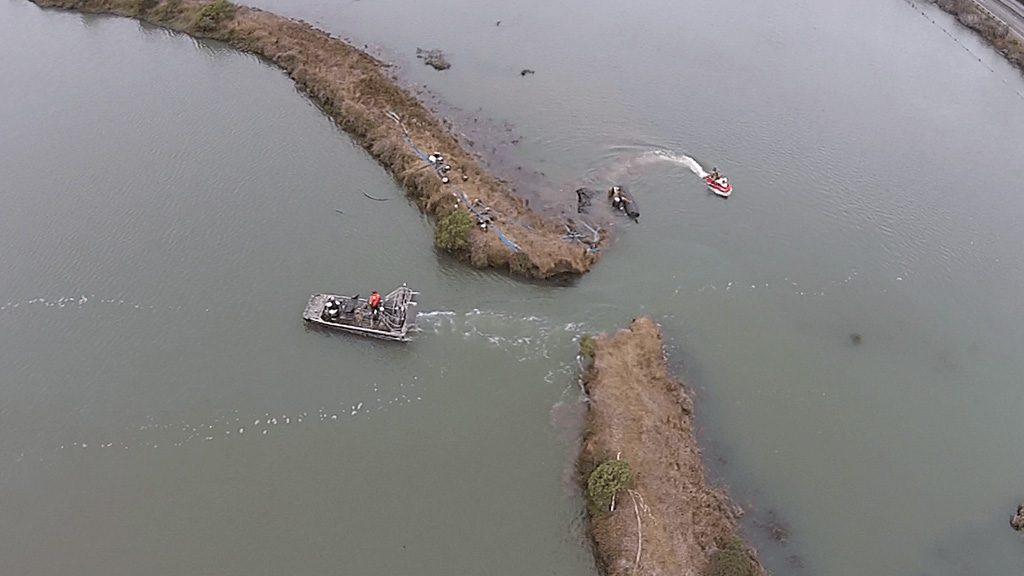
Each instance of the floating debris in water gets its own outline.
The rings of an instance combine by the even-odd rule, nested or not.
[[[451,67],[451,65],[446,56],[441,50],[437,49],[424,50],[417,47],[416,52],[417,57],[423,60],[425,64],[430,66],[438,70],[445,70]]]

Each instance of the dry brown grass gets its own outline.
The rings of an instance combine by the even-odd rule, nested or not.
[[[615,512],[590,514],[590,530],[599,564],[608,575],[697,576],[708,572],[711,553],[736,540],[738,509],[723,492],[707,484],[692,424],[692,402],[680,384],[669,377],[660,334],[651,318],[634,319],[628,330],[597,338],[593,364],[583,379],[589,399],[586,432],[578,466],[583,479],[600,462],[618,457],[629,462],[634,474],[634,493],[647,505],[634,508],[631,493],[622,493]],[[642,555],[637,565],[638,536],[642,536]],[[640,518],[642,534],[638,534],[637,514]]]
[[[456,196],[406,143],[403,125],[410,140],[426,153],[437,151],[444,153],[455,184],[473,201],[478,199],[502,217],[495,223],[503,233],[520,247],[523,255],[512,259],[514,253],[492,232],[473,229],[468,248],[456,254],[461,260],[474,266],[504,268],[517,275],[538,278],[581,275],[590,269],[599,257],[579,244],[563,242],[561,221],[544,217],[530,210],[524,201],[511,193],[508,187],[486,173],[472,154],[462,148],[446,127],[412,96],[400,88],[386,73],[386,67],[368,54],[301,21],[294,21],[254,8],[239,6],[235,13],[211,26],[196,26],[196,14],[209,3],[198,0],[32,0],[39,5],[129,16],[194,35],[224,41],[239,49],[257,54],[278,66],[341,127],[383,164],[425,212],[436,218],[447,214],[455,206]],[[386,115],[391,111],[401,118],[402,126]],[[509,221],[523,222],[528,228]]]

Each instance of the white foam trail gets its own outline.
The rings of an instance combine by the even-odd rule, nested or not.
[[[682,154],[662,150],[658,150],[651,153],[651,156],[657,159],[680,164],[689,168],[695,174],[701,178],[705,178],[708,174],[697,161],[690,157]]]

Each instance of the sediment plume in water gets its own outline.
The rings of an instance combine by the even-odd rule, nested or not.
[[[589,270],[599,259],[599,252],[574,236],[567,237],[566,221],[531,210],[526,201],[514,195],[508,185],[485,171],[475,156],[463,148],[444,123],[389,76],[388,66],[344,41],[305,23],[222,0],[207,2],[199,0],[32,0],[36,5],[131,17],[196,37],[222,41],[242,51],[253,53],[279,67],[328,115],[392,174],[423,211],[439,220],[456,211],[477,211],[478,218],[494,219],[474,221],[468,229],[455,221],[441,229],[438,242],[464,262],[478,268],[504,268],[514,275],[539,279],[581,275]],[[443,154],[444,162],[427,163],[434,152]]]

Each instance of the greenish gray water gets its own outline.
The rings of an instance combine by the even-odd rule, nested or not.
[[[498,154],[508,165],[543,171],[550,186],[539,195],[563,203],[577,184],[628,183],[644,211],[640,226],[621,226],[615,249],[573,287],[530,286],[455,265],[430,249],[431,227],[383,171],[304,99],[280,73],[251,57],[125,20],[42,11],[23,1],[0,2],[0,96],[3,273],[0,277],[0,503],[0,572],[16,574],[523,573],[593,574],[568,469],[577,418],[575,339],[583,332],[614,330],[642,313],[659,319],[674,366],[696,384],[701,423],[715,472],[752,511],[747,526],[775,574],[1011,574],[1024,567],[1024,547],[1005,521],[1024,492],[1024,446],[1019,437],[1022,260],[1019,185],[1024,175],[1024,84],[1018,74],[940,14],[897,2],[769,5],[649,2],[597,10],[581,2],[482,7],[452,0],[424,7],[403,2],[263,2],[263,6],[376,46],[448,103],[516,127]],[[387,289],[404,281],[421,291],[422,335],[405,347],[306,330],[299,315],[310,292]],[[728,202],[712,197],[677,159],[683,154],[726,171],[737,190]],[[439,74],[414,60],[415,46],[450,51],[454,68]],[[759,525],[772,516],[788,524],[793,535],[785,547],[768,541]]]

